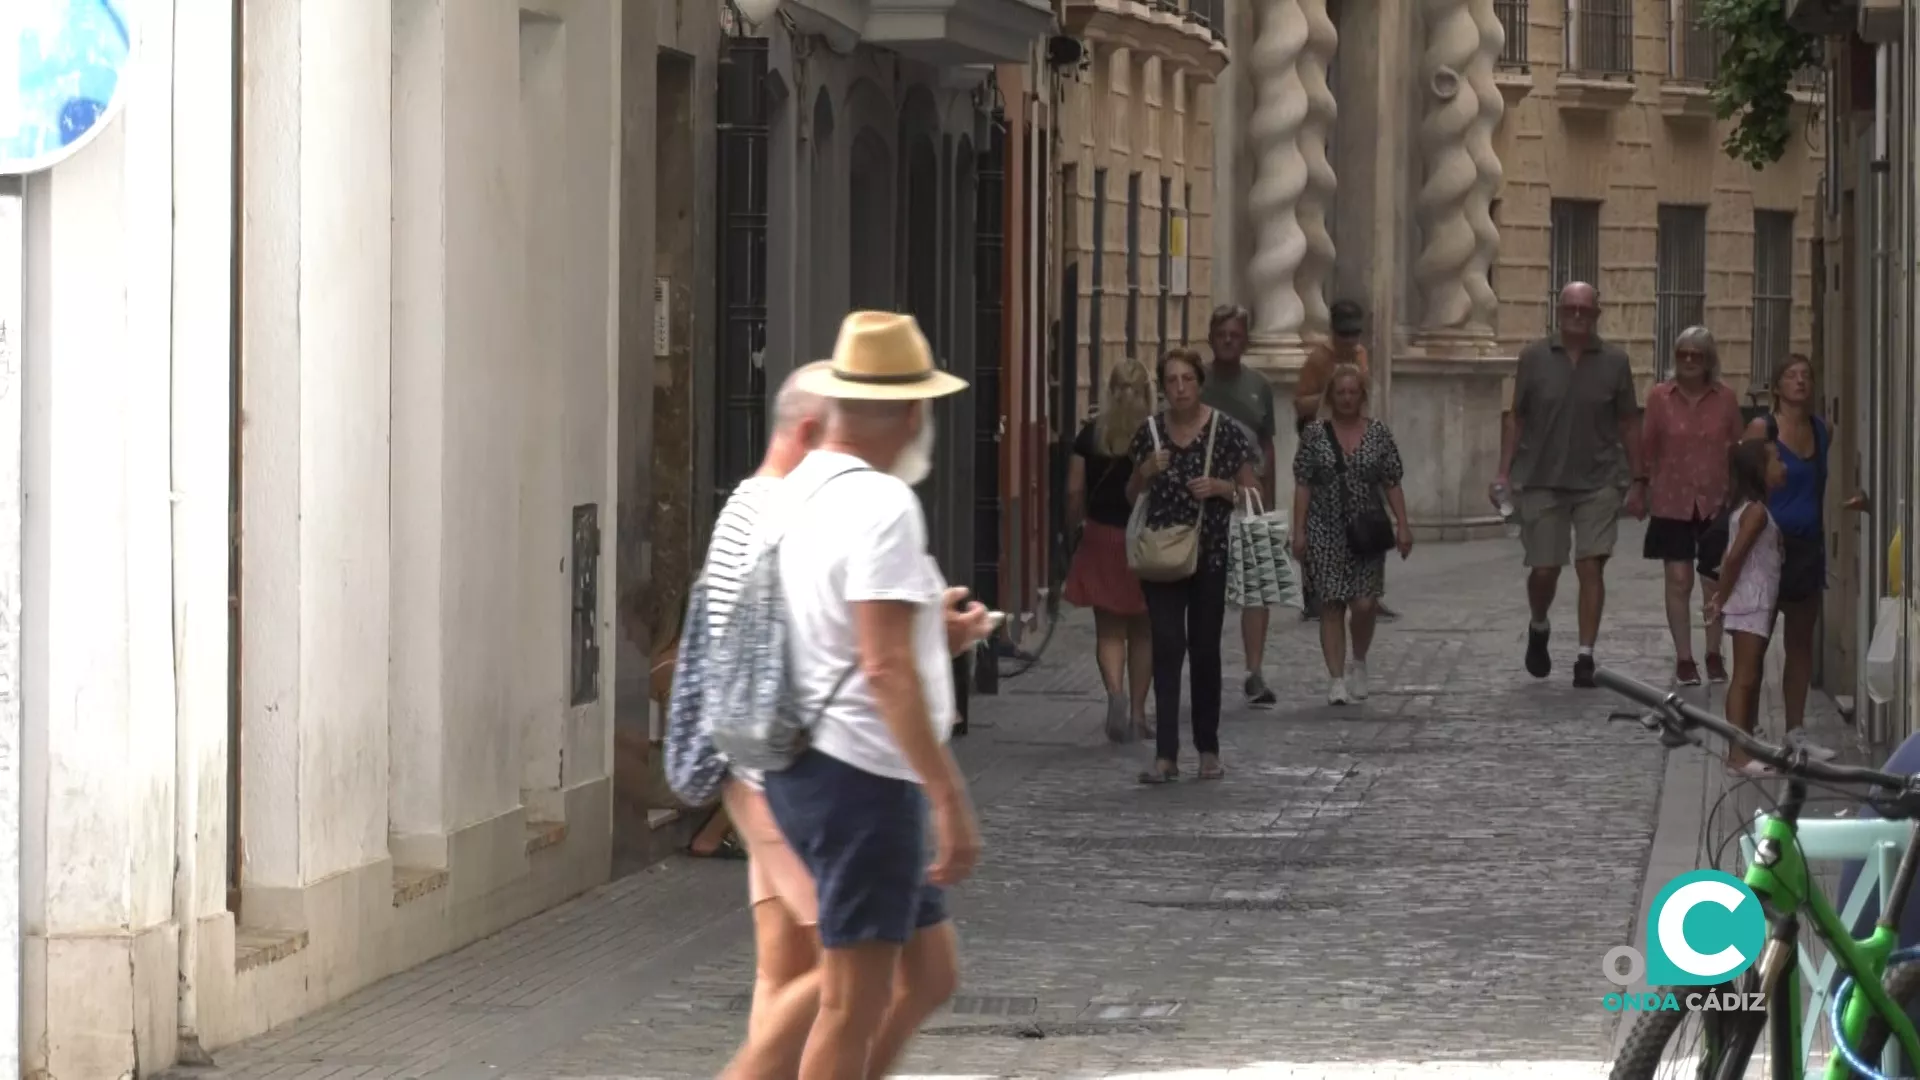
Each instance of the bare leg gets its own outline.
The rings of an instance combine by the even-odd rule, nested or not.
[[[757,970],[746,1042],[722,1075],[725,1080],[782,1080],[797,1074],[803,1050],[819,1006],[818,942],[812,930],[795,922],[787,908],[777,900],[767,900],[754,907]]]
[[[868,1061],[867,1080],[880,1080],[889,1073],[925,1020],[949,1000],[959,984],[957,937],[950,921],[917,932],[901,953],[894,982],[892,999]]]
[[[1692,600],[1694,581],[1694,569],[1691,563],[1669,561],[1664,563],[1665,583],[1665,610],[1670,634],[1674,645],[1676,662],[1685,663],[1694,661],[1691,639]]]
[[[799,1080],[865,1080],[870,1056],[893,994],[894,972],[903,948],[886,942],[864,942],[847,947],[824,950],[820,966],[820,1009],[803,1052]]]
[[[1734,631],[1732,635],[1733,655],[1726,700],[1726,709],[1728,722],[1750,735],[1756,730],[1759,697],[1769,639],[1741,631]],[[1728,756],[1729,765],[1737,768],[1747,763],[1749,757],[1737,747],[1731,747]]]
[[[1130,617],[1126,622],[1127,670],[1130,687],[1130,716],[1137,728],[1145,725],[1147,703],[1152,684],[1153,670],[1153,648],[1150,622],[1145,615]]]
[[[1579,644],[1590,649],[1596,642],[1605,603],[1604,569],[1608,559],[1604,555],[1576,561],[1575,567],[1579,585],[1578,614]]]
[[[1242,635],[1248,675],[1261,674],[1270,620],[1270,610],[1264,606],[1242,609],[1241,618]]]
[[[1707,623],[1705,630],[1705,647],[1708,655],[1721,654],[1724,636],[1724,619],[1717,618]],[[1703,607],[1717,583],[1702,577],[1699,581],[1701,602]]]
[[[1346,634],[1345,617],[1347,606],[1344,602],[1322,603],[1320,626],[1321,648],[1329,676],[1336,679],[1344,677],[1346,658]]]
[[[1783,605],[1783,666],[1782,681],[1785,729],[1790,732],[1801,727],[1805,719],[1806,704],[1810,688],[1813,662],[1814,635],[1822,599],[1817,595]]]
[[[1536,567],[1530,569],[1527,582],[1527,590],[1531,616],[1535,624],[1547,623],[1551,608],[1557,593],[1557,586],[1561,571],[1561,567]]]
[[[1117,698],[1126,696],[1125,679],[1128,648],[1127,620],[1111,612],[1095,609],[1096,646],[1095,656],[1102,683],[1109,697]]]
[[[1357,597],[1349,603],[1353,659],[1363,664],[1367,661],[1376,627],[1380,604],[1376,598]]]

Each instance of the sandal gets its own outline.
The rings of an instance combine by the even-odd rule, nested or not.
[[[1208,755],[1202,757],[1197,774],[1199,781],[1213,781],[1223,779],[1226,774],[1224,767],[1215,755]]]
[[[1175,782],[1179,777],[1179,772],[1176,764],[1161,759],[1156,761],[1139,775],[1139,782],[1148,785],[1157,785]]]
[[[748,854],[739,840],[736,833],[730,828],[711,852],[702,852],[695,849],[691,839],[686,849],[686,854],[694,858],[704,859],[747,860]],[[702,821],[701,826],[693,833],[696,838],[721,811],[717,808]]]
[[[1157,727],[1154,721],[1147,717],[1143,716],[1132,721],[1135,732],[1142,741],[1151,741],[1157,737]]]

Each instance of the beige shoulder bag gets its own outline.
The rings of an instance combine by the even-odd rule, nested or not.
[[[1146,525],[1152,486],[1161,478],[1155,477],[1142,492],[1132,509],[1127,531],[1128,566],[1142,581],[1171,582],[1187,579],[1197,572],[1200,549],[1200,532],[1205,513],[1204,499],[1194,523],[1151,528]],[[1207,447],[1201,476],[1210,476],[1214,434],[1217,430],[1218,412],[1209,418]],[[1154,418],[1149,417],[1148,426],[1156,454],[1162,448]]]

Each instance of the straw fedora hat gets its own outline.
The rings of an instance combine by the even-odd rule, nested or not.
[[[877,311],[854,311],[844,318],[831,360],[802,371],[797,388],[826,398],[886,401],[910,401],[944,397],[968,388],[968,382],[937,368],[928,342],[913,316]]]

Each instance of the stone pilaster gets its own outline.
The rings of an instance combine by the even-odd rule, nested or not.
[[[1256,11],[1257,34],[1249,55],[1255,104],[1248,126],[1249,144],[1255,156],[1254,180],[1247,207],[1253,246],[1247,273],[1253,317],[1252,335],[1263,349],[1298,348],[1305,310],[1297,283],[1309,245],[1299,217],[1300,203],[1309,186],[1308,162],[1299,145],[1309,108],[1300,65],[1311,38],[1304,0],[1262,0]]]
[[[1422,301],[1421,334],[1466,332],[1489,337],[1496,302],[1487,275],[1497,251],[1498,235],[1491,218],[1491,203],[1501,183],[1501,169],[1491,141],[1504,110],[1504,102],[1492,79],[1494,67],[1505,36],[1492,10],[1492,0],[1425,0],[1428,42],[1421,62],[1421,90],[1429,102],[1419,132],[1426,177],[1415,201],[1423,243],[1414,268],[1415,282]]]
[[[1325,331],[1329,323],[1328,294],[1335,257],[1335,243],[1328,224],[1328,213],[1337,180],[1328,152],[1329,139],[1337,119],[1337,101],[1328,80],[1328,71],[1338,45],[1338,31],[1328,12],[1326,0],[1301,0],[1300,5],[1307,24],[1307,42],[1299,58],[1299,71],[1306,98],[1307,114],[1298,136],[1307,176],[1306,186],[1298,205],[1298,217],[1307,250],[1295,278],[1304,311],[1304,327],[1310,333]]]

